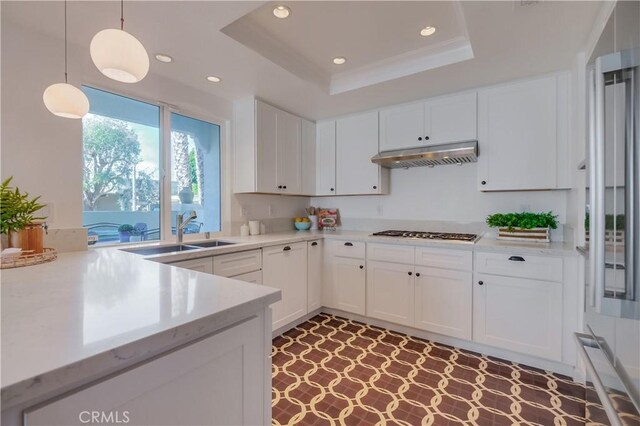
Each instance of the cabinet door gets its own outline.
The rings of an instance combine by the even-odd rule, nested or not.
[[[208,257],[206,258],[188,260],[177,262],[171,263],[170,265],[192,270],[206,273],[213,274],[213,257]]]
[[[561,360],[562,318],[562,283],[510,277],[503,277],[486,274],[475,274],[473,288],[473,333],[475,341],[485,344],[554,360]]]
[[[311,241],[307,243],[308,274],[308,281],[307,310],[310,312],[321,307],[322,305],[323,264],[323,240],[318,240],[316,241]]]
[[[370,112],[337,120],[337,141],[336,145],[337,169],[337,194],[341,195],[354,194],[377,194],[381,192],[380,167],[369,160],[378,153],[378,112]]]
[[[478,138],[479,142],[478,173],[478,189],[483,190],[519,190],[552,189],[558,188],[558,166],[567,168],[568,160],[566,123],[568,119],[567,114],[566,78],[555,75],[481,90],[478,96]]]
[[[90,417],[93,410],[113,417],[98,423],[105,424],[158,425],[210,425],[263,424],[267,407],[264,402],[270,399],[270,394],[265,394],[264,380],[270,379],[270,371],[265,371],[267,355],[264,319],[261,315],[205,339],[163,356],[36,409],[25,411],[24,424],[30,426],[65,426],[91,424]]]
[[[316,124],[306,120],[301,120],[301,146],[302,154],[301,167],[302,189],[301,193],[305,195],[315,195],[316,191]]]
[[[444,335],[470,340],[472,336],[472,272],[467,272],[425,267],[416,267],[415,272],[416,277],[415,300],[415,327]]]
[[[336,123],[333,119],[332,121],[321,122],[317,123],[316,134],[316,195],[336,195]]]
[[[281,192],[296,194],[302,193],[302,178],[301,163],[302,159],[301,150],[301,129],[302,119],[283,111],[278,111],[277,136],[277,184],[280,188]]]
[[[422,146],[426,144],[424,129],[424,102],[418,102],[418,103],[396,106],[380,110],[379,116],[380,138],[380,151],[384,151],[398,149]]]
[[[429,144],[435,144],[473,140],[477,140],[477,94],[475,92],[458,95],[448,96],[428,101],[424,105],[424,136]]]
[[[256,125],[257,165],[258,171],[256,181],[257,192],[278,192],[278,174],[277,170],[278,164],[278,114],[279,110],[269,105],[260,102],[256,102]]]
[[[282,300],[272,305],[273,313],[273,329],[275,330],[301,317],[307,313],[307,247],[306,242],[276,246],[263,249],[263,264],[262,279],[264,285],[280,289],[282,293]]]
[[[348,312],[365,315],[365,298],[366,276],[365,264],[364,260],[358,259],[338,257],[333,256],[330,262],[330,271],[331,275],[328,287],[327,302],[328,306]]]
[[[413,274],[413,266],[387,262],[367,261],[367,275],[366,292],[367,304],[366,308],[367,316],[403,325],[414,326],[414,300],[415,282]]]

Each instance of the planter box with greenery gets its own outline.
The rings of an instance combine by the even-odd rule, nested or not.
[[[491,227],[498,228],[498,239],[505,240],[548,242],[550,241],[550,229],[557,229],[557,216],[551,212],[543,213],[535,213],[523,212],[521,213],[507,213],[503,214],[499,213],[488,216],[485,222]]]
[[[118,229],[120,242],[130,242],[130,238],[134,229],[133,225],[127,224],[123,224],[118,227]]]

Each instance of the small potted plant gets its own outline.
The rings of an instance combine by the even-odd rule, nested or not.
[[[498,239],[506,240],[550,242],[550,229],[557,229],[557,216],[551,212],[539,213],[522,212],[520,213],[498,213],[487,216],[486,223],[491,227],[498,228]]]
[[[132,227],[134,228],[130,231],[130,242],[137,242],[142,241],[142,234],[141,230],[136,227]]]
[[[33,215],[45,206],[38,204],[39,196],[31,198],[27,192],[22,192],[18,187],[14,188],[10,186],[13,177],[9,177],[0,184],[0,232],[2,236],[7,238],[8,246],[13,247],[21,248],[25,251],[32,251],[40,254],[43,250],[44,231],[46,224],[44,224],[45,217],[37,217]]]
[[[126,242],[130,242],[131,235],[134,228],[132,225],[128,224],[123,224],[118,227],[119,236],[121,244],[122,243]]]

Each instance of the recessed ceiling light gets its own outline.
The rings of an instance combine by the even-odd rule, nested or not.
[[[341,65],[346,63],[346,58],[344,57],[337,57],[333,59],[333,63],[337,65]]]
[[[221,78],[216,76],[208,76],[207,79],[208,81],[216,83],[221,82]]]
[[[273,9],[273,13],[277,18],[284,19],[288,17],[291,13],[291,11],[287,6],[279,5]]]
[[[173,61],[173,58],[170,56],[165,54],[159,53],[155,55],[155,58],[159,61],[165,63],[169,63]]]
[[[435,33],[436,31],[436,27],[431,26],[427,26],[420,30],[420,35],[426,37],[431,35]]]

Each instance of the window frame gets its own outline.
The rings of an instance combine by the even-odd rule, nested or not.
[[[202,240],[208,238],[217,238],[228,234],[229,220],[229,187],[227,167],[230,163],[228,155],[229,121],[213,115],[200,113],[161,101],[154,101],[139,95],[91,83],[85,81],[84,86],[152,105],[159,107],[160,159],[159,166],[160,221],[160,236],[158,240],[128,243],[118,243],[89,246],[89,248],[119,247],[124,246],[146,244],[150,245],[177,242],[172,233],[171,200],[171,114],[175,113],[219,126],[220,139],[220,232],[203,232],[183,235],[183,242]]]

